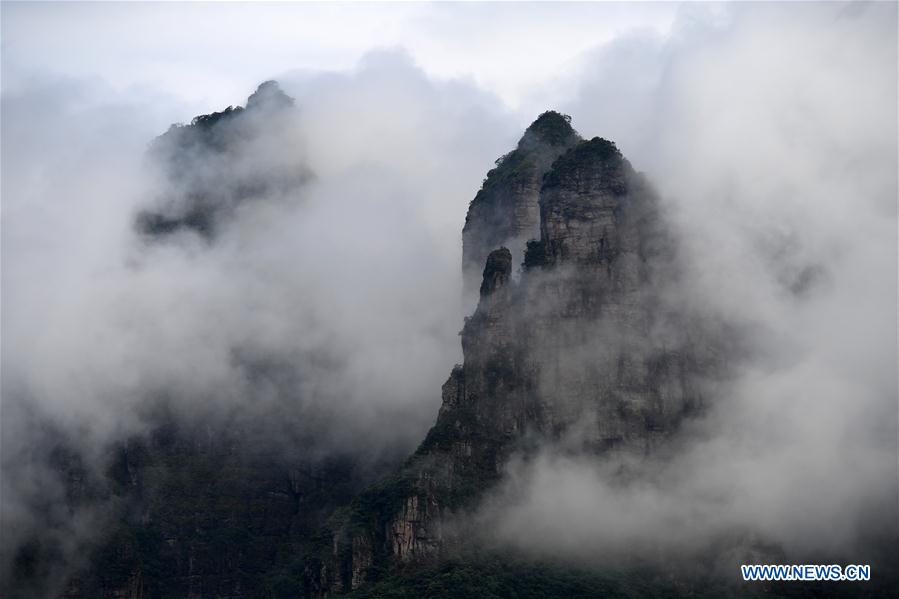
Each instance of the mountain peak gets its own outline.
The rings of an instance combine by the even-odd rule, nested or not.
[[[528,130],[518,148],[498,162],[471,205],[463,234],[463,265],[473,274],[475,259],[482,266],[479,303],[461,331],[463,363],[454,368],[442,389],[443,402],[434,427],[398,475],[355,499],[348,525],[337,533],[329,571],[350,573],[342,582],[344,591],[358,588],[368,576],[434,560],[469,534],[462,527],[452,530],[443,523],[473,507],[502,479],[505,466],[514,455],[541,445],[552,447],[562,439],[566,447],[578,447],[597,459],[614,451],[645,455],[665,440],[702,403],[693,380],[695,359],[688,341],[673,334],[660,344],[647,337],[655,324],[658,294],[664,292],[673,253],[656,250],[667,242],[657,213],[657,196],[637,178],[613,142],[597,137],[583,142],[564,115],[547,111]],[[509,242],[526,242],[525,267],[513,282],[515,251]]]
[[[474,299],[484,262],[490,252],[502,245],[510,250],[513,262],[519,262],[523,255],[525,243],[539,234],[539,196],[543,178],[557,159],[582,140],[570,124],[571,117],[554,111],[546,111],[539,115],[523,134],[516,148],[496,161],[496,168],[489,171],[480,190],[470,204],[463,233],[463,270],[466,298]]]
[[[161,239],[178,232],[194,232],[210,242],[222,223],[232,214],[237,205],[252,199],[265,197],[270,190],[291,189],[303,183],[309,176],[308,170],[293,157],[286,154],[263,173],[256,173],[254,168],[235,168],[235,164],[253,161],[257,140],[269,140],[274,144],[285,118],[289,118],[295,101],[284,93],[277,81],[269,80],[260,84],[248,98],[245,108],[230,106],[221,111],[194,117],[188,125],[174,125],[152,143],[151,156],[181,193],[166,192],[155,200],[156,205],[141,211],[136,217],[135,226],[148,239]]]
[[[531,139],[553,146],[566,146],[579,139],[577,132],[571,127],[571,116],[550,110],[542,113],[526,130],[519,145]]]
[[[264,108],[286,108],[294,106],[294,100],[283,91],[277,81],[273,80],[269,80],[260,84],[257,88],[255,92],[248,97],[246,107],[247,109]]]

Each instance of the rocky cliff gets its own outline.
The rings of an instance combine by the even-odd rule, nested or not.
[[[472,296],[476,293],[485,259],[492,250],[502,246],[511,248],[515,261],[520,263],[525,243],[539,234],[539,195],[543,178],[555,159],[576,144],[581,139],[571,126],[569,117],[551,111],[542,114],[525,132],[515,149],[497,160],[495,168],[489,171],[480,190],[470,204],[463,230],[463,271],[466,294]]]
[[[564,116],[546,112],[528,130],[516,150],[499,162],[472,203],[464,230],[466,269],[477,259],[482,263],[478,306],[461,331],[464,362],[453,369],[445,385],[437,422],[399,474],[357,497],[345,524],[335,530],[332,572],[343,572],[342,578],[329,580],[330,588],[348,590],[414,563],[431,562],[459,543],[458,515],[472,506],[500,477],[504,463],[515,452],[526,454],[539,446],[559,443],[600,454],[613,450],[646,452],[676,429],[680,421],[702,405],[700,389],[693,382],[697,360],[687,338],[672,331],[676,315],[665,300],[665,289],[675,271],[672,246],[660,223],[657,198],[643,177],[636,173],[612,142],[599,138],[581,142]],[[540,236],[527,242],[520,281],[512,278],[516,263],[512,249],[495,245],[531,233]],[[556,137],[545,137],[548,122]]]

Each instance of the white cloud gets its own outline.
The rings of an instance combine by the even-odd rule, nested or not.
[[[643,36],[619,39],[586,57],[578,95],[566,106],[582,131],[612,136],[639,169],[646,169],[666,201],[687,264],[681,292],[670,300],[704,318],[719,318],[746,331],[750,356],[735,363],[736,377],[712,399],[710,413],[695,429],[696,440],[680,448],[670,461],[639,464],[630,482],[614,479],[614,467],[579,458],[542,457],[530,465],[516,465],[498,503],[512,508],[498,515],[502,537],[526,548],[577,554],[584,545],[602,552],[632,552],[642,556],[662,547],[675,554],[690,546],[705,548],[726,531],[747,531],[757,543],[773,543],[801,559],[824,555],[873,559],[875,542],[896,537],[897,460],[896,55],[896,5],[872,4],[849,11],[839,4],[742,5],[712,15],[691,11],[667,40]]]

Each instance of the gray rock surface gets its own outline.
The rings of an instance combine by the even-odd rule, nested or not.
[[[514,452],[526,456],[535,448],[554,444],[602,455],[614,450],[646,454],[677,429],[681,421],[702,407],[701,374],[694,348],[666,294],[676,275],[675,251],[662,223],[656,195],[611,142],[598,138],[576,143],[568,136],[550,165],[530,164],[514,182],[492,183],[497,176],[493,170],[470,209],[464,233],[466,270],[476,258],[481,260],[479,304],[461,332],[464,362],[454,368],[443,388],[443,402],[435,426],[401,473],[386,483],[361,495],[354,504],[356,526],[345,530],[352,576],[344,588],[354,588],[381,573],[411,562],[434,560],[461,541],[453,518],[476,505],[481,495],[500,479],[504,464]],[[540,237],[528,242],[520,281],[513,281],[514,253],[506,247],[489,247],[528,232]],[[526,165],[532,143],[547,150],[529,129],[512,158]],[[360,564],[369,569],[369,577],[357,575]],[[528,220],[534,206],[540,222]]]
[[[569,118],[556,112],[548,111],[539,116],[525,132],[515,150],[497,160],[496,167],[487,174],[482,187],[470,204],[463,230],[463,274],[466,296],[473,300],[480,281],[481,270],[489,253],[502,246],[509,247],[516,263],[520,262],[525,242],[539,234],[539,196],[543,178],[554,160],[579,141],[581,137],[570,127]]]

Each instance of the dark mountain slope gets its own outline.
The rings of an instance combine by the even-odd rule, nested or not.
[[[715,366],[708,357],[702,365],[688,338],[669,331],[677,316],[660,311],[662,292],[674,267],[672,246],[659,222],[656,196],[610,141],[597,138],[577,143],[553,159],[539,188],[539,239],[529,242],[519,283],[512,281],[513,253],[505,247],[492,248],[483,265],[478,308],[461,331],[464,363],[455,367],[443,388],[443,404],[434,427],[401,472],[359,496],[335,535],[334,548],[325,575],[329,588],[348,590],[392,572],[408,570],[410,564],[433,563],[462,544],[457,519],[500,479],[504,464],[512,454],[559,442],[599,455],[609,451],[649,452],[677,429],[681,420],[702,406],[702,393],[693,376]],[[479,242],[507,237],[511,220],[494,220],[494,213],[480,210],[477,197],[469,212],[465,230],[484,232]],[[547,112],[530,127],[516,153],[552,118],[567,128],[569,133],[550,139],[568,144],[578,139],[564,118]],[[484,189],[491,189],[509,158],[489,175]],[[538,171],[530,169],[526,178],[533,185]],[[515,212],[516,203],[503,208]]]

